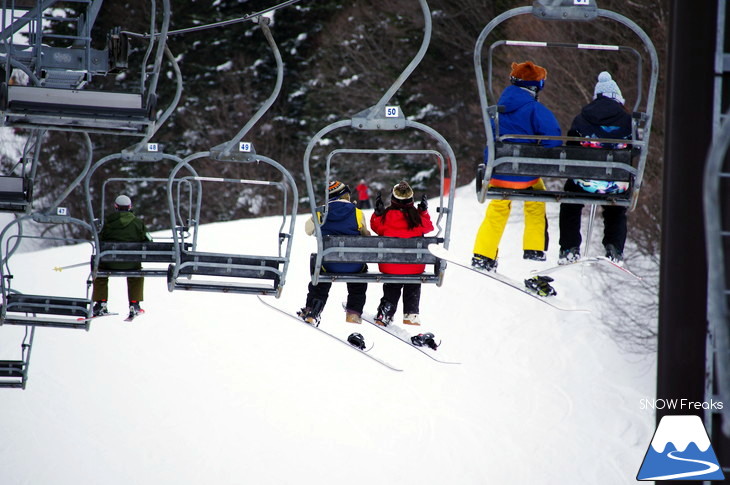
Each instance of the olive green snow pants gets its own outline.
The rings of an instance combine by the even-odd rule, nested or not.
[[[143,301],[144,279],[143,277],[127,277],[127,285],[128,301]],[[94,279],[93,285],[92,300],[95,301],[108,301],[108,277],[98,277]]]

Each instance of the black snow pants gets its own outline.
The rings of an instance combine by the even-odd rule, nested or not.
[[[326,304],[332,283],[326,282],[320,282],[316,285],[312,285],[311,281],[308,285],[308,292],[306,300],[306,307],[316,309],[316,313],[319,314]],[[366,299],[367,283],[347,283],[348,294],[346,304],[346,310],[359,314],[362,314]]]
[[[582,241],[581,232],[581,220],[583,205],[563,203],[560,206],[559,226],[560,230],[560,251],[580,246]],[[627,235],[627,207],[604,205],[602,213],[604,224],[604,236],[602,242],[604,246],[612,243],[621,253],[623,251]],[[565,185],[565,192],[585,192],[569,178]]]
[[[385,300],[393,306],[389,315],[392,318],[396,311],[398,302],[400,298],[402,289],[403,301],[403,314],[413,313],[418,314],[419,312],[421,289],[421,283],[383,283],[383,296],[381,300],[381,305]]]

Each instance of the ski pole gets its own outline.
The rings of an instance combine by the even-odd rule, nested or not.
[[[78,267],[84,266],[89,264],[89,262],[83,262],[75,264],[59,267],[57,266],[52,269],[55,271],[60,272],[64,270],[64,269],[68,269]]]

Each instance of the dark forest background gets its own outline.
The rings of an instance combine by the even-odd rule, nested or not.
[[[312,136],[331,122],[349,118],[377,102],[417,52],[423,38],[423,17],[417,0],[375,1],[304,0],[276,11],[270,28],[282,54],[285,70],[281,93],[273,106],[246,137],[259,153],[282,163],[296,179],[300,195],[300,211],[309,211],[302,164],[305,149]],[[165,152],[182,157],[207,150],[232,138],[271,94],[276,74],[274,58],[257,23],[248,21],[168,37],[168,45],[179,64],[184,80],[184,94],[175,112],[151,140],[163,145]],[[405,115],[438,131],[452,146],[458,163],[457,186],[473,181],[477,164],[481,162],[485,139],[473,63],[475,42],[484,26],[500,13],[512,7],[532,5],[529,0],[429,0],[434,30],[427,55],[390,102],[400,105]],[[629,106],[637,97],[637,66],[634,57],[610,52],[504,47],[495,51],[495,96],[507,85],[510,62],[532,60],[548,69],[548,81],[540,100],[555,113],[565,132],[579,108],[591,100],[597,74],[608,69],[621,87]],[[642,50],[639,40],[626,28],[613,21],[575,22],[544,22],[527,15],[507,22],[485,45],[498,39],[537,40],[626,45]],[[658,254],[663,138],[664,76],[662,69],[656,105],[648,167],[638,207],[630,216],[630,237],[645,255]],[[439,175],[432,160],[408,158],[353,158],[338,160],[331,175],[353,185],[363,178],[374,188],[387,190],[401,178],[411,181],[417,192],[437,196]],[[63,190],[80,172],[87,151],[79,134],[50,131],[45,137],[34,193],[47,199]],[[281,213],[278,191],[219,185],[205,193],[201,223]],[[171,31],[247,16],[277,4],[270,0],[224,0],[216,1],[174,0]],[[668,3],[663,0],[599,0],[599,8],[616,11],[632,19],[653,39],[662,68],[667,44]],[[104,2],[92,35],[97,48],[104,48],[108,31],[115,27],[142,34],[149,32],[152,2],[145,0]],[[350,132],[334,135],[326,148],[341,147],[427,148],[422,135],[407,132],[354,134]],[[144,217],[151,230],[170,228],[170,219],[164,203],[165,185],[118,186],[134,198],[135,210]],[[96,78],[89,89],[123,90],[138,87],[146,41],[132,37],[128,72]],[[274,178],[277,172],[260,165],[222,164],[204,160],[198,165],[200,174],[244,178]],[[167,177],[170,165],[136,167],[120,164],[96,177],[91,189],[97,191],[102,178],[118,175]],[[132,146],[137,140],[128,136],[92,135],[94,161]],[[173,68],[166,63],[160,76],[158,109],[162,111],[174,96]],[[85,214],[83,193],[78,188],[66,200],[72,214]],[[313,170],[322,167],[322,153],[314,152]],[[644,64],[643,80],[649,79],[648,59]]]

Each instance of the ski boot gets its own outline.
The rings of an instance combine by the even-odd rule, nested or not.
[[[348,336],[347,341],[349,343],[360,350],[364,351],[366,347],[365,344],[364,337],[359,333],[353,333]]]
[[[431,333],[426,333],[424,334],[419,334],[411,337],[411,341],[413,345],[418,347],[427,346],[433,350],[437,350],[438,346],[434,340],[435,336]]]
[[[490,271],[495,271],[497,267],[497,260],[475,253],[472,259],[471,264],[472,268],[481,271],[489,272]]]
[[[535,276],[524,280],[525,286],[530,290],[542,297],[553,296],[557,294],[555,290],[549,283],[555,280],[548,276]]]
[[[581,258],[580,251],[578,247],[573,247],[575,248],[571,248],[564,250],[560,250],[559,255],[558,261],[558,265],[564,265],[576,262]]]
[[[381,299],[381,303],[378,307],[376,316],[374,320],[376,324],[385,327],[387,327],[392,321],[394,310],[392,303]]]
[[[527,260],[542,261],[546,261],[546,256],[544,251],[534,250],[524,250],[523,255],[523,259]]]
[[[107,301],[96,301],[93,306],[92,313],[93,317],[96,317],[108,315],[110,313],[107,307]]]

